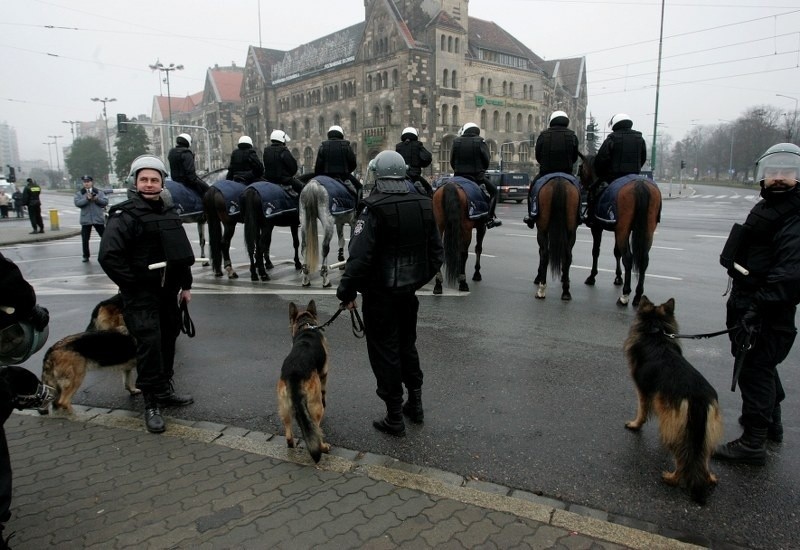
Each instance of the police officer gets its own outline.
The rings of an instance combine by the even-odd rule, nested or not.
[[[497,200],[497,189],[484,175],[489,166],[490,154],[488,147],[484,140],[480,135],[480,128],[475,124],[470,122],[465,124],[459,131],[459,136],[454,141],[450,160],[450,164],[454,171],[454,175],[465,177],[475,182],[479,185],[484,185],[490,196],[487,229],[502,225],[501,221],[496,219],[495,212]]]
[[[196,172],[194,152],[190,148],[192,140],[190,135],[183,133],[176,138],[176,146],[169,151],[168,156],[168,160],[170,167],[170,175],[173,180],[180,183],[193,190],[201,196],[203,196],[210,186],[200,179]]]
[[[253,147],[252,140],[249,136],[241,136],[238,141],[237,149],[232,152],[227,174],[225,180],[239,181],[248,184],[260,179],[264,172],[264,167],[257,152]]]
[[[25,187],[23,191],[22,201],[24,206],[28,208],[29,219],[33,229],[31,234],[44,233],[43,222],[41,211],[41,203],[40,198],[41,188],[37,182],[31,178],[27,178]]]
[[[733,354],[737,355],[742,344],[749,340],[753,346],[746,352],[738,381],[742,399],[742,414],[739,420],[744,429],[742,436],[717,448],[714,458],[762,466],[766,459],[766,440],[782,442],[783,436],[780,404],[785,395],[777,369],[791,349],[796,336],[795,315],[800,294],[800,147],[790,143],[780,143],[769,148],[757,162],[756,178],[762,187],[761,200],[752,209],[743,226],[743,236],[734,244],[736,262],[749,271],[748,275],[729,269],[733,281],[727,305],[727,327],[739,329],[730,333]]]
[[[90,247],[89,245],[92,227],[94,228],[100,238],[102,237],[105,226],[105,208],[108,203],[105,193],[100,189],[94,187],[93,182],[93,177],[89,175],[84,175],[81,179],[83,183],[81,189],[77,191],[74,197],[74,203],[76,207],[80,208],[80,215],[83,261],[85,263],[89,261],[90,255]]]
[[[620,113],[613,116],[607,125],[613,130],[602,144],[594,160],[594,168],[599,180],[589,187],[587,201],[587,226],[592,223],[597,199],[602,189],[613,181],[621,177],[632,174],[638,174],[647,159],[647,149],[645,141],[641,133],[632,129],[633,123],[628,114]]]
[[[283,130],[274,130],[270,136],[270,145],[266,147],[263,152],[264,176],[266,180],[284,186],[289,186],[294,192],[298,194],[302,191],[303,185],[301,181],[294,177],[298,170],[298,163],[285,144],[292,140]]]
[[[350,243],[348,260],[336,295],[348,309],[354,308],[357,291],[362,293],[364,319],[369,360],[377,382],[377,394],[386,403],[386,417],[372,423],[378,431],[397,436],[405,435],[404,412],[414,423],[422,422],[424,417],[421,396],[423,378],[416,346],[416,328],[419,303],[415,293],[437,273],[443,261],[443,249],[433,215],[431,198],[410,192],[406,182],[406,164],[401,155],[393,150],[378,153],[373,163],[376,181],[374,190],[364,202],[365,206],[358,219]],[[408,400],[403,404],[403,385],[408,391]]]
[[[318,175],[324,175],[341,181],[356,198],[360,195],[362,184],[352,173],[357,165],[356,158],[349,141],[345,140],[342,128],[334,124],[327,133],[327,139],[320,144],[315,162],[314,173]]]
[[[137,387],[143,392],[145,404],[145,423],[148,431],[158,434],[166,430],[160,406],[179,406],[191,404],[194,399],[189,395],[175,394],[172,382],[176,338],[179,331],[178,305],[180,301],[190,302],[192,281],[190,266],[194,261],[193,253],[177,213],[162,200],[161,193],[166,172],[164,165],[156,156],[144,155],[135,159],[131,166],[131,176],[135,182],[135,191],[130,199],[113,207],[100,245],[99,263],[111,280],[119,286],[123,301],[123,313],[126,326],[137,343]],[[147,266],[165,261],[167,267],[151,270]]]
[[[395,151],[401,154],[407,166],[407,177],[413,182],[419,182],[423,187],[428,195],[432,197],[433,191],[431,185],[422,175],[422,169],[430,166],[432,159],[432,155],[418,139],[418,133],[416,129],[412,127],[407,127],[402,131],[400,143],[396,144]]]

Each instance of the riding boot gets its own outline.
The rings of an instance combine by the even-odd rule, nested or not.
[[[719,446],[715,449],[713,457],[717,459],[740,463],[760,466],[765,464],[766,460],[766,448],[767,428],[763,428],[745,427],[744,432],[740,438]]]
[[[498,227],[502,225],[502,221],[497,219],[495,215],[495,211],[497,202],[497,194],[490,199],[489,205],[489,209],[488,214],[489,220],[486,225],[487,229]]]
[[[145,413],[144,415],[146,430],[151,433],[163,433],[166,428],[165,422],[157,400],[154,394],[145,394]]]
[[[414,423],[422,423],[424,419],[424,413],[421,398],[421,388],[408,390],[408,398],[402,409],[403,413]]]
[[[402,402],[395,404],[387,404],[387,415],[382,419],[373,421],[373,427],[380,431],[389,435],[400,437],[405,436],[405,427],[403,419]]]

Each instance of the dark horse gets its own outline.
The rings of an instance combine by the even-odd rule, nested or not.
[[[572,263],[572,252],[576,239],[576,234],[579,223],[580,191],[577,186],[564,177],[552,177],[541,188],[538,193],[538,214],[536,218],[537,238],[540,262],[534,284],[538,285],[535,297],[544,300],[547,283],[547,270],[549,265],[551,274],[555,278],[560,275],[562,286],[561,300],[571,300],[569,271]]]
[[[236,224],[240,221],[240,214],[238,201],[246,185],[242,183],[225,180],[226,169],[210,173],[204,181],[212,185],[203,197],[203,206],[208,226],[212,268],[215,277],[223,277],[222,267],[223,261],[225,269],[229,278],[238,278],[238,275],[233,268],[230,257],[230,247]]]
[[[442,238],[445,259],[444,264],[448,284],[452,285],[458,282],[459,291],[470,291],[465,274],[469,247],[471,243],[473,228],[477,233],[475,250],[476,260],[473,281],[483,280],[480,273],[480,261],[482,250],[482,245],[486,232],[487,215],[472,220],[468,215],[468,201],[466,192],[452,179],[435,190],[433,197],[433,210],[438,229]],[[441,271],[436,276],[433,294],[442,294],[442,287],[443,277]]]
[[[605,224],[599,220],[593,220],[591,231],[593,239],[592,254],[593,258],[592,269],[585,283],[589,285],[594,285],[603,230],[607,230],[615,232],[615,243],[616,275],[614,284],[623,283],[622,293],[617,302],[620,306],[627,306],[631,290],[631,272],[636,271],[638,275],[633,302],[634,307],[638,306],[642,296],[646,270],[649,264],[649,253],[658,221],[659,222],[662,200],[660,191],[654,182],[643,177],[625,184],[619,191],[616,199],[617,213],[617,222],[613,225]],[[597,180],[594,169],[594,155],[586,156],[580,167],[579,173],[582,186],[587,187]],[[620,280],[621,273],[620,258],[625,268],[624,282]]]
[[[245,239],[250,265],[251,281],[266,281],[271,280],[267,271],[274,267],[269,256],[273,229],[277,226],[290,228],[294,250],[294,268],[300,270],[302,265],[299,259],[299,238],[298,233],[299,225],[298,198],[289,196],[279,184],[259,180],[248,186],[240,197],[241,216],[244,224]]]

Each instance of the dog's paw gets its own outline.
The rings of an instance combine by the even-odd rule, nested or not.
[[[714,474],[709,472],[708,481],[709,483],[713,485],[717,485],[718,483],[718,477]]]
[[[662,480],[667,484],[671,486],[678,486],[680,481],[677,472],[662,472]]]
[[[136,388],[126,388],[130,395],[132,396],[136,396],[141,394],[142,392],[140,389]]]
[[[295,448],[296,445],[294,439],[292,438],[287,438],[286,440],[288,449],[289,448]]]
[[[638,431],[640,430],[643,423],[634,420],[625,423],[625,427],[630,430],[633,431]]]
[[[321,446],[321,451],[325,453],[329,453],[331,449],[331,445],[327,443],[323,443]]]

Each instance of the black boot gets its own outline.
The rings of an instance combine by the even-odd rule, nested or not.
[[[502,225],[502,221],[496,218],[495,212],[497,200],[497,194],[491,198],[489,204],[488,217],[489,219],[486,225],[487,229],[498,227]]]
[[[165,422],[157,401],[154,395],[147,395],[145,398],[145,423],[147,431],[151,433],[163,433],[166,428]]]
[[[405,436],[405,427],[402,414],[402,403],[395,404],[391,405],[387,404],[387,415],[382,419],[373,421],[373,426],[378,430],[387,434],[399,437]]]
[[[782,417],[780,404],[776,404],[773,410],[772,418],[767,430],[767,440],[778,443],[783,443],[783,434]],[[743,426],[742,416],[740,416],[738,420],[739,424]]]
[[[408,398],[402,409],[403,413],[414,423],[422,423],[424,419],[424,413],[421,398],[421,388],[416,389],[410,389],[408,392]]]
[[[757,428],[745,427],[745,431],[741,437],[725,444],[718,446],[714,452],[714,458],[743,464],[758,465],[764,465],[766,461],[766,448],[767,428]]]
[[[176,394],[172,383],[171,381],[168,386],[161,392],[154,394],[158,404],[164,406],[185,406],[193,403],[193,397],[189,394]]]

